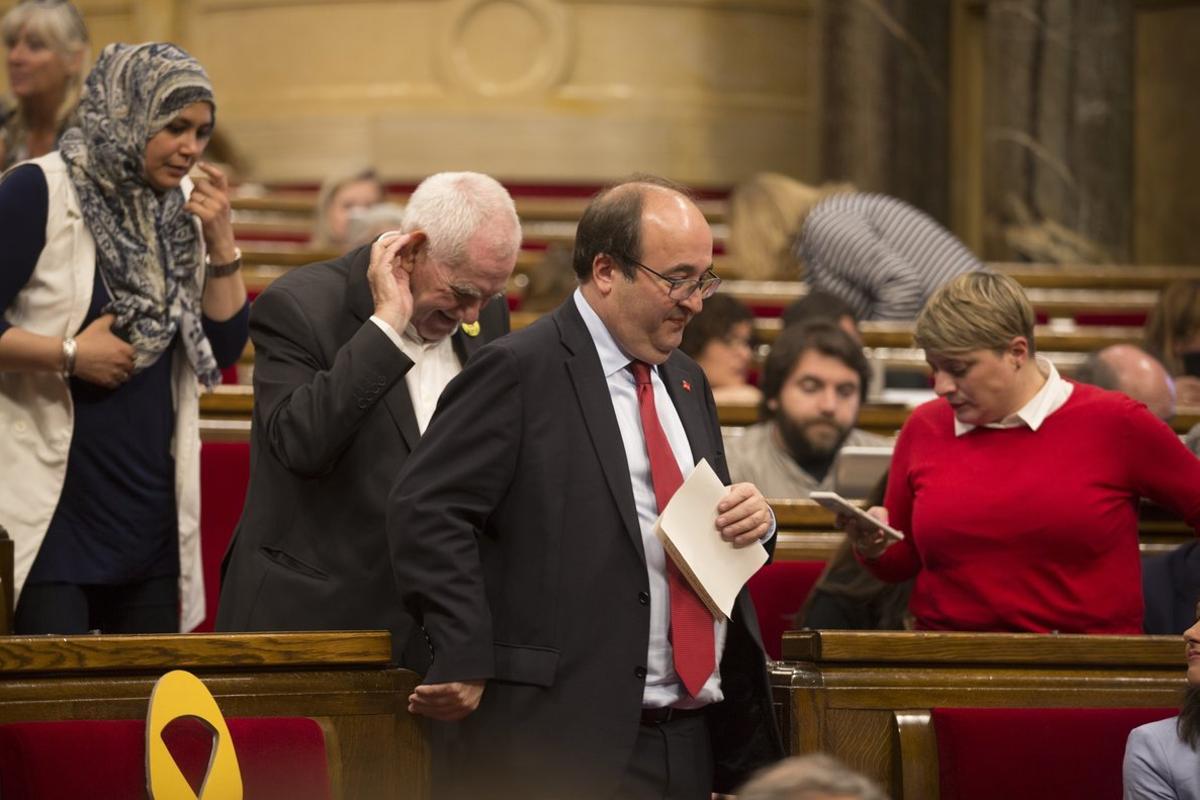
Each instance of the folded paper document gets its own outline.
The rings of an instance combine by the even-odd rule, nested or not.
[[[668,554],[712,613],[728,619],[739,591],[749,578],[767,561],[768,554],[759,542],[740,549],[722,539],[716,528],[717,506],[730,490],[722,483],[706,460],[701,460],[676,492],[656,522],[655,532]]]

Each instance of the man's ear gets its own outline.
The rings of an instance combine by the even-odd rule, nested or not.
[[[423,231],[418,230],[410,233],[410,241],[401,248],[400,253],[403,260],[413,262],[428,246],[428,237]]]
[[[778,411],[779,405],[777,398],[771,398],[766,401],[766,408],[773,413]]]
[[[592,264],[592,282],[602,294],[606,295],[612,291],[613,283],[620,274],[620,268],[612,257],[604,253],[599,253],[594,256]]]

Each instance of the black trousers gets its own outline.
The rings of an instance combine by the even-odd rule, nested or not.
[[[640,725],[633,755],[615,800],[710,800],[714,766],[709,732],[704,714],[700,714],[655,725],[644,724]]]
[[[14,629],[16,634],[85,634],[91,631],[106,633],[170,633],[179,631],[178,579],[174,577],[161,577],[122,585],[84,585],[65,583],[26,584],[23,588],[15,612]]]

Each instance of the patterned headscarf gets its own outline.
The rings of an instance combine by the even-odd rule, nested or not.
[[[195,217],[185,210],[183,190],[155,191],[144,174],[146,143],[187,106],[200,101],[215,106],[211,84],[201,65],[181,49],[165,42],[136,45],[113,44],[106,47],[89,75],[73,126],[64,133],[59,146],[79,200],[84,220],[95,241],[97,266],[112,299],[102,312],[115,314],[114,329],[135,348],[135,373],[154,363],[169,347],[179,331],[188,358],[198,378],[210,387],[219,382],[219,370],[202,326],[201,291],[195,278],[200,265],[200,249]]]

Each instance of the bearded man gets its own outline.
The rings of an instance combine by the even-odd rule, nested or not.
[[[832,489],[832,465],[843,446],[890,445],[891,440],[855,428],[871,370],[860,344],[835,323],[821,322],[786,328],[773,345],[765,365],[761,385],[763,392],[762,421],[725,444],[732,479],[754,483],[767,498],[806,498],[812,491]]]

